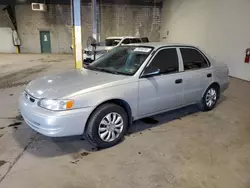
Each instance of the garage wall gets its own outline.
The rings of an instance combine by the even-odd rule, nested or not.
[[[162,15],[162,21],[161,40],[163,41],[187,43],[197,45],[204,49],[215,58],[219,61],[225,62],[229,67],[231,76],[232,76],[250,81],[250,64],[245,64],[244,61],[246,48],[250,48],[250,21],[249,23],[250,13],[249,9],[250,5],[250,0],[218,0],[214,1],[200,0],[165,0],[163,4]]]
[[[16,9],[18,30],[22,45],[20,50],[23,52],[40,53],[40,41],[39,30],[49,30],[51,34],[52,53],[71,53],[70,47],[72,38],[71,32],[71,7],[66,5],[49,5],[49,12],[38,12],[32,11],[30,5],[17,5]],[[160,12],[160,7],[127,5],[103,5],[101,8],[101,38],[102,40],[109,36],[125,35],[148,36],[151,41],[160,41],[160,27],[161,23]],[[85,46],[88,37],[92,35],[92,24],[91,5],[87,4],[82,6],[82,21],[83,27],[82,31],[83,39],[83,46]]]
[[[19,34],[21,41],[21,52],[24,53],[26,52],[31,53],[41,53],[40,44],[40,30],[50,31],[51,39],[51,45],[52,53],[66,53],[70,52],[70,48],[72,36],[71,33],[71,28],[66,24],[70,24],[71,20],[70,19],[70,7],[61,6],[59,7],[55,6],[51,6],[48,12],[44,12],[32,11],[31,6],[29,5],[18,5],[15,7],[16,13],[17,25]]]
[[[104,39],[109,36],[140,36],[142,37],[147,36],[150,41],[160,41],[160,36],[161,16],[160,11],[162,10],[158,7],[148,6],[141,6],[119,5],[107,5],[101,7],[101,38]]]

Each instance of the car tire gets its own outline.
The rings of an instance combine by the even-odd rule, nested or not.
[[[91,144],[92,144],[101,149],[111,147],[119,143],[124,136],[127,130],[128,126],[128,116],[125,110],[121,107],[115,104],[109,103],[102,105],[95,110],[91,116],[88,122],[86,132],[87,138]]]
[[[198,106],[201,111],[209,111],[215,108],[216,105],[219,98],[219,91],[218,87],[215,86],[217,85],[213,85],[209,87],[204,94],[204,95],[200,101],[198,102]]]

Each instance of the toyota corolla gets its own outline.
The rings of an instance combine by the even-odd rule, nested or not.
[[[44,135],[52,137],[60,137],[78,135],[85,135],[91,143],[101,148],[105,148],[113,146],[120,141],[133,121],[142,118],[193,104],[197,104],[201,110],[206,111],[212,110],[216,105],[221,93],[227,89],[229,84],[228,66],[216,62],[202,50],[197,47],[193,46],[178,44],[150,43],[144,43],[117,47],[100,58],[87,67],[55,75],[42,77],[34,80],[29,83],[21,95],[19,103],[21,113],[26,123],[34,130]]]

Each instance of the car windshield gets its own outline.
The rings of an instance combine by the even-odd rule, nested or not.
[[[117,46],[121,40],[122,39],[106,39],[105,42],[105,46]]]
[[[153,49],[152,47],[127,46],[119,46],[110,51],[95,61],[90,65],[87,68],[89,69],[117,74],[130,75],[134,75],[146,59]]]

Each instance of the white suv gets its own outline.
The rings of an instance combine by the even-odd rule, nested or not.
[[[84,49],[83,58],[84,62],[86,63],[90,63],[96,59],[97,59],[107,52],[108,51],[116,47],[124,44],[139,43],[144,42],[148,42],[148,41],[147,37],[141,38],[134,37],[130,36],[124,36],[120,37],[110,37],[106,38],[104,42],[100,42],[96,47],[95,54],[95,58],[94,55],[94,51],[91,46],[91,49],[87,48]]]

